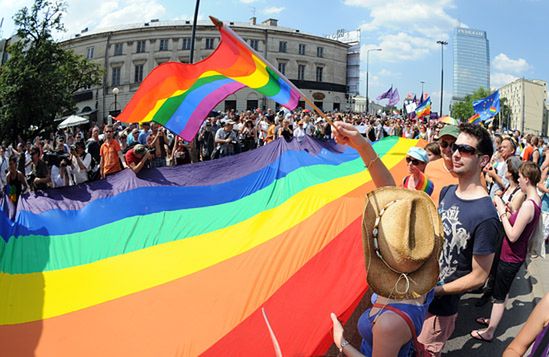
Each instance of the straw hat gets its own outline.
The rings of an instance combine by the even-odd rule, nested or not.
[[[443,232],[442,223],[432,200],[424,192],[392,187],[384,187],[368,193],[363,219],[362,235],[364,245],[367,273],[367,281],[373,291],[382,296],[395,299],[410,299],[417,298],[426,293],[435,286],[439,275],[439,257],[443,241]]]

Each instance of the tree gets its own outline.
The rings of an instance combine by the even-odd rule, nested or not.
[[[465,97],[464,101],[458,102],[452,105],[451,112],[452,117],[459,120],[463,122],[470,118],[471,116],[475,114],[473,106],[473,101],[484,98],[490,95],[492,92],[487,89],[481,87],[472,94]]]
[[[59,1],[36,0],[30,10],[26,7],[18,11],[14,18],[17,28],[17,40],[8,48],[9,58],[5,65],[0,68],[0,124],[2,128],[0,135],[3,139],[15,139],[18,135],[28,138],[36,132],[54,130],[54,118],[59,115],[74,112],[74,94],[77,90],[100,84],[103,71],[96,65],[66,49],[52,38],[52,31],[63,31],[62,14],[66,9],[65,2]]]

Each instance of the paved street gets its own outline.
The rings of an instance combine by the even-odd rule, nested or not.
[[[474,305],[480,294],[466,294],[462,299],[456,329],[452,338],[447,345],[444,356],[501,356],[505,348],[517,334],[533,309],[534,305],[544,294],[549,292],[549,256],[544,259],[535,259],[527,267],[521,270],[512,286],[506,312],[497,332],[497,338],[491,343],[480,342],[471,338],[469,334],[471,330],[481,327],[474,321],[478,317],[489,317],[491,304],[487,304],[480,308]]]

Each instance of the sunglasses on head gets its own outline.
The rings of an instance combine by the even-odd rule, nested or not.
[[[477,154],[482,154],[475,147],[465,144],[457,144],[453,143],[451,147],[452,152],[459,151],[460,154],[466,154],[470,155]]]
[[[414,158],[408,157],[406,157],[406,160],[407,164],[412,163],[412,165],[417,166],[421,163],[423,163],[423,162]]]

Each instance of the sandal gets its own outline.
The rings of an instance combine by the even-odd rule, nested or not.
[[[484,342],[491,343],[492,341],[492,339],[487,339],[482,336],[479,331],[480,330],[473,330],[470,334],[471,337],[479,341]]]
[[[475,320],[478,324],[485,326],[488,326],[490,321],[490,319],[481,317],[480,317]]]

